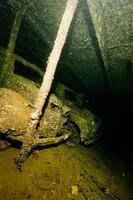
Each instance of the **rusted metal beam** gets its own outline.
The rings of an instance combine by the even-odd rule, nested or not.
[[[18,10],[16,13],[16,15],[14,19],[13,24],[11,28],[11,33],[9,39],[9,41],[5,56],[5,60],[1,71],[0,81],[3,86],[7,83],[6,82],[10,77],[13,72],[14,68],[13,61],[13,55],[15,47],[18,34],[21,22],[22,16],[22,11]]]
[[[21,63],[22,64],[24,65],[22,66],[28,67],[32,69],[36,72],[42,77],[43,77],[44,73],[38,66],[32,63],[31,63],[25,59],[20,56],[19,56],[16,54],[14,54],[14,61],[17,61]]]

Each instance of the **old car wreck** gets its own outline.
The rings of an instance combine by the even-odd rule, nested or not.
[[[20,110],[17,107],[15,110],[15,105],[12,105],[15,101],[17,94],[12,94],[11,90],[5,89],[1,89],[1,118],[3,122],[1,125],[1,133],[12,140],[16,140],[23,143],[22,147],[22,151],[18,158],[15,161],[19,169],[21,166],[24,161],[28,156],[32,148],[34,148],[37,146],[45,146],[59,143],[63,141],[68,139],[70,136],[73,137],[73,134],[71,130],[71,126],[74,126],[74,122],[79,129],[81,134],[79,134],[79,141],[81,140],[83,143],[88,144],[94,143],[96,139],[95,134],[97,130],[97,125],[94,120],[93,114],[89,114],[91,119],[86,120],[81,117],[77,116],[81,112],[77,113],[72,113],[71,119],[67,119],[69,116],[71,111],[67,108],[64,107],[62,103],[57,97],[52,95],[50,96],[43,115],[43,107],[45,107],[45,103],[50,90],[55,72],[61,53],[63,47],[66,40],[69,29],[77,6],[78,0],[75,1],[68,1],[64,14],[62,18],[58,32],[54,44],[52,51],[49,58],[46,70],[40,90],[38,92],[37,99],[31,107],[33,107],[33,111],[29,111],[29,114],[27,108],[27,114],[26,119],[29,115],[28,126],[27,123],[24,129],[20,129],[22,123],[24,124],[23,119],[19,124],[19,130],[16,129],[14,122],[18,120],[18,119],[15,119],[15,115],[18,118],[17,111],[21,114]],[[15,20],[12,28],[7,51],[1,75],[1,81],[4,86],[8,85],[11,79],[12,82],[13,70],[14,68],[12,62],[13,51],[15,47],[15,43],[17,38],[18,29],[20,24],[20,15],[18,10],[17,12]],[[5,121],[8,121],[8,126],[10,123],[8,119],[9,115],[12,120],[11,127],[6,128]],[[20,105],[21,109],[23,110],[25,106],[31,103],[23,102]],[[12,101],[6,104],[6,99],[9,98],[8,95],[11,96]],[[13,3],[13,7],[17,4]],[[22,96],[17,98],[22,99]],[[16,107],[18,104],[16,101]],[[20,5],[21,8],[21,2]]]
[[[7,199],[25,199],[68,200],[72,199],[79,200],[103,200],[130,200],[133,198],[132,187],[133,181],[129,180],[133,172],[128,165],[129,162],[131,166],[132,162],[129,151],[126,156],[127,163],[120,166],[115,171],[115,164],[119,165],[117,160],[120,154],[115,152],[116,142],[129,147],[130,135],[129,130],[131,125],[129,116],[132,111],[133,72],[132,67],[133,63],[132,56],[133,55],[131,22],[132,14],[131,10],[132,4],[129,0],[125,1],[87,0],[47,0],[43,1],[31,0],[0,0],[0,7],[1,16],[0,21],[0,134],[0,166],[0,200],[3,200],[5,194]],[[6,195],[7,186],[12,184],[13,181],[16,185],[14,189],[10,188]],[[6,169],[8,174],[12,177],[12,181],[5,179]],[[7,152],[7,162],[10,160],[8,167],[3,161]],[[11,151],[12,161],[9,157],[8,151]],[[127,140],[125,140],[125,131],[127,134]],[[10,169],[13,164],[13,170]],[[112,155],[113,150],[115,156]],[[18,186],[16,183],[18,179]]]
[[[37,146],[46,146],[60,143],[68,139],[76,143],[82,143],[85,145],[93,144],[100,137],[100,133],[98,133],[98,129],[100,122],[97,117],[88,110],[82,109],[76,108],[78,107],[72,109],[67,106],[63,105],[62,101],[57,98],[54,94],[51,94],[49,98],[46,106],[45,111],[42,115],[38,126],[37,127],[37,135],[34,139],[34,144],[32,148],[34,148]],[[27,128],[30,122],[30,116],[34,107],[31,103],[26,100],[23,96],[9,89],[1,88],[0,93],[1,98],[0,101],[0,132],[1,136],[7,140],[18,141],[23,143],[28,139],[24,136],[26,135]],[[1,149],[3,148],[1,142]],[[70,99],[68,103],[71,103]],[[4,145],[6,149],[6,147],[4,141]],[[9,145],[7,141],[7,146]]]

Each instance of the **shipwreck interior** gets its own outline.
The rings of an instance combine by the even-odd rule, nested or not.
[[[0,200],[104,200],[133,200],[133,144],[132,140],[133,130],[133,36],[133,1],[129,0],[18,0],[0,0]]]

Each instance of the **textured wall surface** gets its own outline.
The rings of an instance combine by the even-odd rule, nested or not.
[[[133,86],[133,30],[133,2],[129,0],[123,1],[125,0],[120,0],[116,1],[114,0],[106,1],[108,0],[98,1],[88,0],[88,2],[93,21],[96,31],[97,36],[102,53],[108,75],[109,81],[111,87],[114,92],[119,92],[123,94],[127,93],[131,93]]]

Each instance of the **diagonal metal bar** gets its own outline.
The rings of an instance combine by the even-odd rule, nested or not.
[[[35,104],[35,109],[33,113],[31,115],[31,121],[25,135],[25,140],[22,146],[22,149],[19,156],[18,157],[15,161],[19,169],[20,169],[22,164],[28,156],[30,151],[34,148],[36,138],[38,137],[36,128],[39,122],[43,107],[45,104],[46,100],[51,88],[52,82],[54,78],[55,73],[61,54],[63,48],[66,41],[69,30],[78,2],[78,0],[68,0],[67,3],[64,14],[63,15],[57,34],[52,51],[49,57],[47,65],[42,84],[37,97]]]
[[[85,15],[86,24],[88,27],[88,28],[92,41],[96,54],[98,61],[100,65],[101,70],[104,78],[106,89],[106,91],[109,95],[111,91],[111,88],[108,77],[106,69],[104,60],[102,54],[101,49],[99,45],[98,39],[96,33],[95,26],[94,28],[93,20],[91,15],[89,6],[87,0],[83,0],[84,5],[83,7],[83,11]]]

